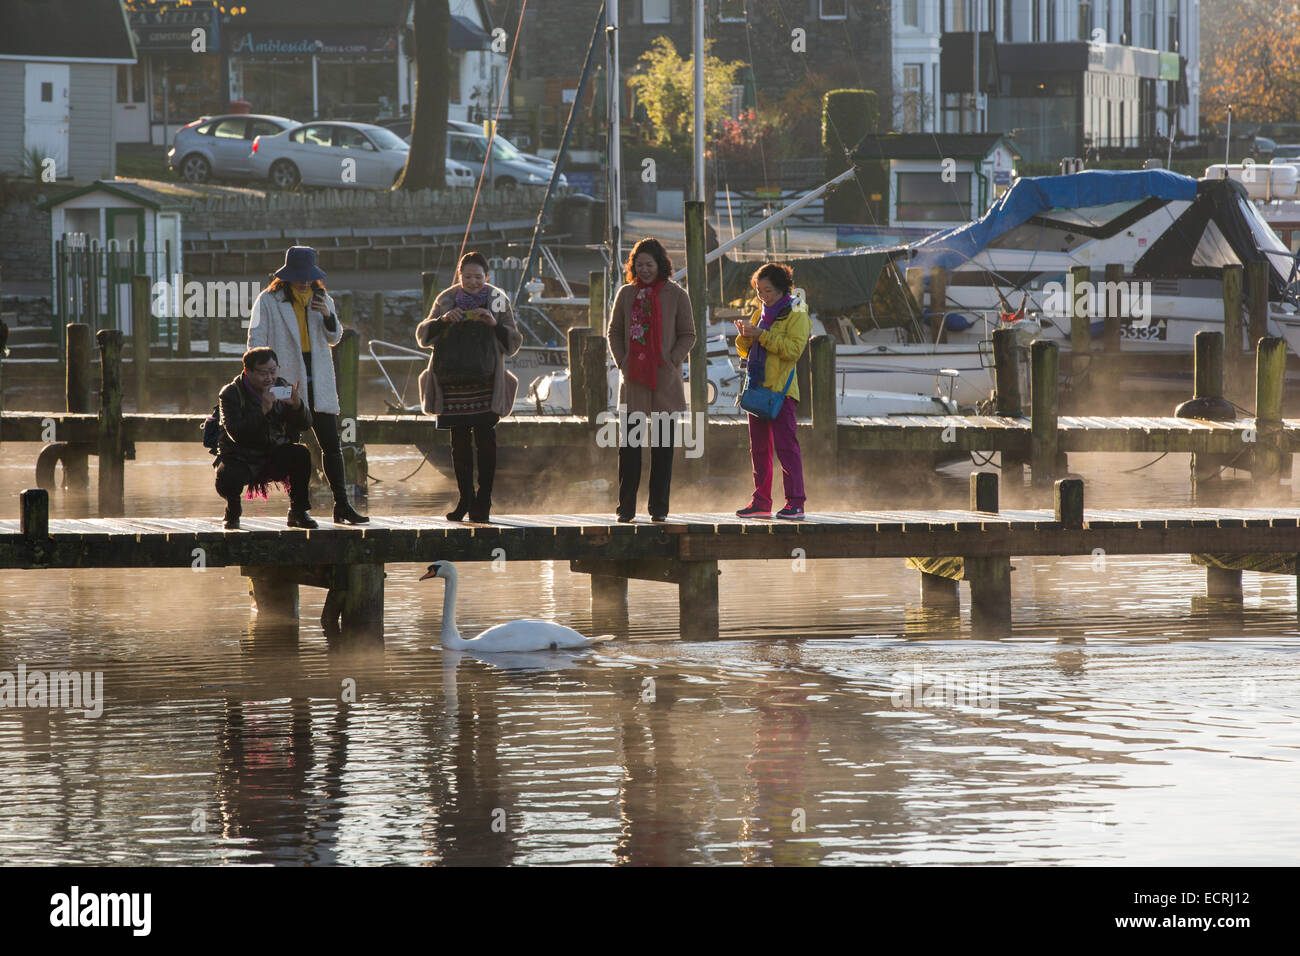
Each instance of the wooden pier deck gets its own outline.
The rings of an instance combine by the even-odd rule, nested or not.
[[[490,524],[455,524],[440,518],[374,516],[370,526],[323,525],[313,532],[286,528],[282,520],[245,518],[239,531],[224,531],[218,518],[48,519],[48,495],[40,489],[22,493],[23,517],[0,521],[0,569],[97,568],[240,567],[250,579],[259,609],[296,614],[298,583],[328,588],[327,613],[348,622],[382,626],[383,565],[395,563],[568,560],[573,570],[592,574],[593,610],[626,616],[626,580],[640,578],[678,584],[682,626],[689,636],[716,637],[718,628],[718,562],[766,559],[906,559],[921,572],[925,600],[956,600],[956,579],[971,581],[972,623],[983,628],[1010,622],[1010,560],[1013,556],[1119,554],[1208,555],[1207,590],[1221,596],[1239,595],[1241,569],[1296,573],[1295,557],[1300,551],[1300,509],[1128,509],[1083,511],[1082,483],[1075,478],[1057,481],[1055,509],[997,511],[997,476],[973,474],[971,510],[815,512],[801,522],[741,519],[725,514],[673,514],[667,523],[619,523],[607,515],[501,515]]]

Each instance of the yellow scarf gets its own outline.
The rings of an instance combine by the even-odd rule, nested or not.
[[[302,353],[307,353],[311,352],[311,346],[307,322],[308,306],[315,290],[309,288],[307,292],[300,293],[290,285],[293,308],[298,320]]]

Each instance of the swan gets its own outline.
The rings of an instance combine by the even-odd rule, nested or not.
[[[466,640],[461,638],[455,623],[455,608],[457,581],[457,573],[453,563],[440,560],[430,565],[420,580],[439,577],[446,581],[441,632],[442,647],[479,653],[543,651],[565,648],[581,648],[612,640],[613,634],[588,638],[575,630],[552,621],[538,620],[516,620],[490,627],[472,639]]]

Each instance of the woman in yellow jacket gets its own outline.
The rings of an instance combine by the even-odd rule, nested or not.
[[[774,447],[781,464],[786,504],[775,517],[787,520],[803,520],[805,499],[801,453],[796,434],[796,408],[799,397],[797,377],[791,374],[809,339],[810,319],[806,304],[793,298],[793,272],[788,265],[769,262],[754,273],[750,281],[762,305],[750,321],[738,320],[736,346],[748,375],[747,386],[761,386],[786,395],[783,405],[774,420],[748,413],[749,437],[755,487],[751,505],[736,512],[741,517],[771,518],[772,455]]]

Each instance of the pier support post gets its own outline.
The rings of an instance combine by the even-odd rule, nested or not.
[[[98,500],[99,514],[103,517],[121,516],[124,512],[124,471],[125,449],[122,402],[121,359],[123,333],[119,330],[100,330],[96,335],[101,357],[101,406],[98,427],[98,457],[99,463]]]
[[[971,604],[971,621],[972,631],[983,636],[995,636],[1009,632],[1011,620],[1010,560],[1006,557],[998,556],[965,557],[963,575],[970,582]]]
[[[944,325],[944,317],[946,310],[946,302],[947,272],[942,266],[933,266],[930,272],[930,341],[937,344],[946,341],[946,335]]]
[[[959,580],[921,570],[919,574],[920,578],[920,599],[923,607],[952,609],[959,608]]]
[[[816,335],[810,339],[810,373],[813,438],[812,442],[813,460],[820,461],[831,474],[835,474],[837,462],[837,431],[838,427],[836,375],[836,356],[834,339],[827,335]]]
[[[135,377],[135,396],[137,413],[146,413],[152,410],[149,389],[149,362],[152,338],[151,277],[146,274],[132,275],[131,284],[132,333],[133,341],[133,366]]]
[[[590,573],[591,591],[591,609],[593,629],[601,632],[610,631],[619,634],[626,634],[628,626],[628,578],[619,576],[595,573]]]
[[[49,538],[49,496],[46,490],[37,488],[22,491],[20,497],[20,533],[27,541],[39,541]]]
[[[589,271],[588,310],[588,327],[598,334],[604,334],[606,325],[606,314],[605,271]]]
[[[248,575],[250,595],[259,618],[287,620],[297,620],[299,616],[299,597],[297,580],[275,568],[258,568]]]
[[[582,338],[582,354],[584,398],[585,413],[589,424],[594,428],[598,425],[598,419],[601,414],[608,411],[607,342],[604,336],[593,333]],[[594,454],[595,445],[593,440],[590,447]]]
[[[1023,408],[1018,341],[1015,329],[996,329],[992,335],[995,369],[995,390],[996,415],[1019,419],[1023,414]],[[1005,451],[1001,457],[1001,472],[1013,489],[1023,486],[1023,457]]]
[[[1243,601],[1242,584],[1242,571],[1238,569],[1228,569],[1211,566],[1206,566],[1206,598],[1239,602]]]
[[[341,633],[346,636],[384,637],[384,581],[386,577],[384,564],[351,564],[337,566],[334,570],[332,586],[328,590],[321,618],[322,628],[329,634]]]
[[[1031,414],[1032,476],[1034,487],[1047,487],[1053,482],[1059,462],[1058,401],[1058,371],[1059,349],[1055,342],[1037,340],[1031,346]]]
[[[338,419],[348,497],[355,504],[364,503],[368,492],[367,474],[368,470],[365,446],[357,436],[358,397],[360,372],[359,359],[360,336],[355,328],[345,328],[341,340],[333,349],[340,407]]]
[[[1065,530],[1081,530],[1084,522],[1084,490],[1082,480],[1075,478],[1057,480],[1054,485],[1054,518]]]
[[[1247,262],[1245,269],[1246,288],[1249,320],[1248,342],[1251,347],[1256,346],[1267,334],[1268,294],[1270,263],[1265,260]]]
[[[719,632],[719,572],[717,560],[681,562],[678,580],[679,610],[679,632],[683,638],[696,639],[717,639]]]
[[[595,333],[593,328],[575,326],[568,330],[568,348],[569,386],[572,415],[586,417],[586,404],[585,377],[583,362],[583,344],[586,337]],[[593,272],[593,277],[601,274]]]
[[[1276,337],[1266,336],[1258,339],[1256,359],[1256,397],[1255,442],[1252,455],[1252,479],[1257,488],[1274,487],[1282,474],[1286,440],[1282,425],[1281,409],[1286,360],[1285,340]]]
[[[1196,418],[1209,420],[1228,421],[1236,419],[1235,408],[1224,399],[1225,376],[1224,353],[1224,333],[1205,330],[1195,334],[1194,394],[1192,399],[1179,405],[1174,411],[1175,417]],[[1224,460],[1223,455],[1201,454],[1193,452],[1191,456],[1191,490],[1193,503],[1199,502],[1205,495],[1208,484],[1216,479]]]

